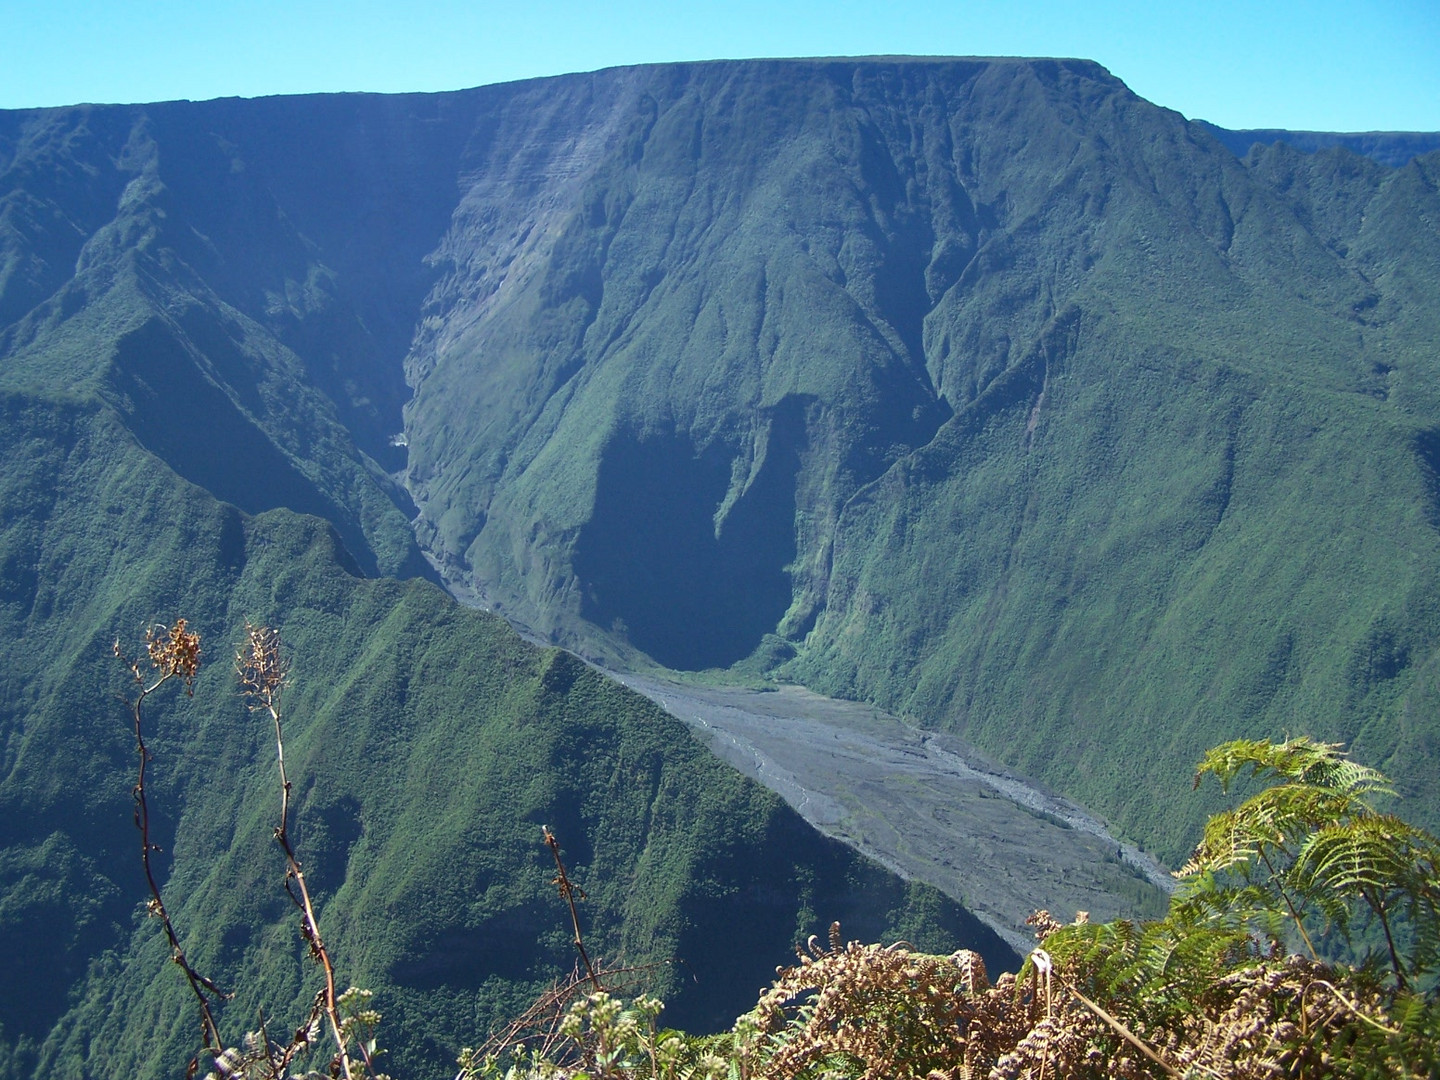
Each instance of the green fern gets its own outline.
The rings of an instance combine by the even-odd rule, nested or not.
[[[1348,942],[1356,916],[1366,916],[1382,929],[1391,977],[1402,989],[1434,969],[1440,954],[1440,839],[1372,806],[1372,796],[1394,794],[1382,772],[1351,761],[1339,746],[1302,738],[1277,744],[1246,739],[1227,743],[1208,752],[1197,769],[1196,784],[1207,774],[1215,776],[1225,791],[1241,774],[1276,781],[1236,807],[1212,817],[1191,861],[1179,872],[1186,881],[1175,908],[1191,920],[1206,919],[1261,934],[1279,944],[1282,926],[1287,920],[1314,959],[1320,955],[1314,940],[1322,933],[1338,933]]]
[[[1198,776],[1213,775],[1227,791],[1243,775],[1269,784],[1211,821],[1164,920],[1060,925],[1045,911],[1031,918],[1044,942],[1019,971],[992,984],[965,954],[926,957],[901,946],[843,944],[834,925],[828,951],[812,940],[728,1035],[698,1039],[655,1029],[658,1002],[643,998],[627,1004],[599,993],[574,1004],[561,1030],[568,1042],[548,1061],[537,1055],[505,1071],[495,1059],[462,1059],[461,1080],[856,1080],[985,1076],[1032,1080],[1126,1077],[1306,1077],[1348,1080],[1440,1076],[1440,999],[1430,981],[1440,949],[1440,840],[1370,805],[1390,788],[1381,772],[1351,762],[1337,746],[1300,739],[1280,744],[1246,741],[1219,746],[1203,759]],[[1382,927],[1387,946],[1358,967],[1285,952],[1286,934],[1364,930]]]

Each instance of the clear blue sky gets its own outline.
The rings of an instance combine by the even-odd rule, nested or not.
[[[581,3],[570,0],[418,0],[405,4],[384,0],[0,0],[0,108],[345,90],[434,91],[632,63],[713,58],[877,54],[1083,56],[1101,62],[1145,98],[1222,126],[1336,130],[1440,130],[1440,0],[1214,0],[1210,2],[1013,0],[794,0],[631,0]]]

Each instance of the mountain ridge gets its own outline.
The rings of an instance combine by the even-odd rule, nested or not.
[[[444,820],[490,815],[506,842],[492,852],[472,832],[414,831],[385,767],[449,774],[440,746],[469,747],[463,771],[492,776],[478,742],[529,761],[527,801],[600,877],[597,932],[608,942],[680,941],[737,895],[769,896],[776,949],[821,903],[868,896],[872,932],[969,925],[932,892],[901,888],[791,824],[776,803],[711,764],[682,730],[553,653],[527,653],[481,613],[461,614],[420,578],[444,578],[546,640],[624,668],[667,664],[699,678],[794,681],[950,733],[1100,812],[1123,836],[1177,862],[1215,796],[1173,804],[1201,750],[1225,738],[1300,730],[1342,742],[1395,777],[1411,816],[1435,823],[1440,434],[1439,153],[1391,167],[1338,147],[1230,149],[1211,127],[1149,104],[1090,61],[752,61],[647,66],[433,95],[345,95],[0,112],[0,619],[14,656],[3,678],[3,938],[14,953],[62,942],[33,993],[0,997],[8,1075],[162,1074],[194,1037],[177,988],[149,989],[163,958],[135,920],[125,732],[101,715],[114,687],[109,642],[181,613],[219,642],[247,619],[276,619],[300,650],[296,755],[314,764],[301,819],[362,974],[375,978],[412,1062],[440,1062],[456,1040],[522,999],[524,978],[569,956],[564,932],[495,943],[542,921],[542,880],[488,791]],[[215,673],[208,704],[166,706],[161,750],[186,921],[226,927],[209,949],[227,972],[258,972],[305,997],[279,913],[236,889],[267,828],[228,850],[237,820],[261,822],[265,774]],[[605,806],[611,780],[626,808],[659,798],[621,750],[658,741],[675,781],[663,806],[699,827],[693,788],[734,796],[725,837],[676,826],[666,857]],[[474,875],[426,900],[397,885],[410,858],[424,873],[461,864]],[[466,665],[482,655],[515,678],[506,692]],[[746,850],[770,857],[764,882],[744,878]],[[730,860],[695,888],[707,844]],[[653,858],[654,888],[620,896]]]
[[[1154,351],[1137,386],[1186,365],[1243,402],[1274,372],[1322,394],[1354,388],[1416,418],[1434,413],[1422,379],[1393,360],[1426,349],[1425,233],[1405,226],[1427,197],[1425,157],[1392,171],[1332,148],[1309,156],[1278,145],[1236,160],[1202,123],[1148,105],[1091,61],[722,61],[621,69],[435,95],[300,97],[7,113],[0,124],[6,180],[0,282],[6,386],[100,381],[138,435],[179,471],[252,513],[283,503],[330,518],[366,572],[428,573],[406,519],[444,573],[546,638],[638,664],[647,650],[684,668],[732,663],[762,647],[794,677],[950,725],[951,693],[906,692],[841,658],[831,586],[845,505],[856,519],[883,479],[897,494],[973,443],[991,409],[1023,411],[1023,454],[1034,464],[1076,347],[1101,327],[1104,349]],[[1224,516],[1233,487],[1234,408],[1195,443],[1187,529]],[[206,395],[205,430],[171,431],[178,395]],[[256,488],[224,459],[228,445],[246,445],[257,474],[285,478]],[[679,543],[632,528],[648,521],[683,527]],[[683,624],[699,644],[667,656]],[[140,372],[165,357],[172,373],[156,382]]]

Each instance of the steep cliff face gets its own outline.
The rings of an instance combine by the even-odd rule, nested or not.
[[[1426,433],[1435,427],[1435,155],[1393,169],[1334,146],[1309,156],[1277,142],[1238,160],[1207,127],[1143,102],[1096,65],[1068,61],[840,62],[809,61],[627,69],[518,88],[468,148],[466,190],[437,256],[440,275],[409,361],[410,483],[425,540],[451,573],[545,636],[624,659],[627,644],[680,669],[788,661],[779,674],[953,728],[1101,807],[1176,856],[1204,808],[1159,824],[1148,813],[1155,789],[1180,784],[1196,753],[1227,732],[1317,729],[1396,769],[1425,817],[1437,812],[1422,742],[1400,718],[1421,708],[1437,637],[1427,617],[1436,564]]]
[[[65,965],[21,1035],[41,1042],[88,964],[127,937],[122,888],[102,863],[120,840],[80,841],[109,811],[77,791],[123,790],[123,745],[71,738],[104,685],[86,650],[172,605],[219,604],[230,628],[251,615],[348,611],[383,624],[385,604],[305,591],[309,575],[410,576],[439,573],[550,640],[609,658],[692,670],[741,664],[949,728],[1093,806],[1163,855],[1179,856],[1206,804],[1156,814],[1204,746],[1225,737],[1303,732],[1354,743],[1355,754],[1396,774],[1412,817],[1440,821],[1434,766],[1440,540],[1440,157],[1421,136],[1356,144],[1389,164],[1313,138],[1246,142],[1143,102],[1096,64],[1058,60],[822,60],[669,65],[608,71],[441,95],[335,96],[0,113],[0,378],[6,447],[0,610],[19,659],[4,679],[7,821],[60,821],[54,840],[27,825],[10,837],[9,896],[51,864],[60,883],[14,909],[15,940],[64,939]],[[324,567],[263,560],[270,511],[318,515],[335,529]],[[430,937],[375,953],[375,970],[435,988],[453,927],[437,917]],[[306,604],[237,586],[252,559]],[[99,899],[73,920],[45,899],[64,886]],[[350,811],[316,803],[340,850]],[[205,802],[196,844],[238,804]],[[340,673],[374,661],[361,626]],[[405,632],[440,615],[420,604]]]
[[[927,343],[927,320],[996,232],[1005,209],[970,176],[967,103],[1030,95],[1037,71],[1028,64],[880,64],[780,62],[609,71],[566,86],[566,101],[552,119],[523,98],[511,103],[441,250],[449,270],[427,302],[427,329],[410,358],[411,485],[439,550],[455,554],[495,599],[545,632],[572,632],[579,614],[677,667],[724,666],[754,650],[766,632],[803,637],[823,605],[835,525],[844,503],[908,452],[928,442],[968,389],[945,344]],[[1046,67],[1048,77],[1127,91],[1093,64]],[[511,123],[549,156],[534,162],[514,146]],[[670,645],[673,623],[687,626],[687,642]],[[1014,125],[1017,142],[1036,137],[1022,122]],[[674,566],[692,588],[677,591]]]

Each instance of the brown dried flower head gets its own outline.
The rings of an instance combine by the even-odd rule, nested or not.
[[[252,700],[252,707],[265,707],[278,698],[288,672],[288,666],[280,651],[280,635],[277,629],[264,626],[254,626],[247,623],[245,642],[237,652],[235,663],[243,695]]]
[[[152,664],[164,678],[179,676],[185,680],[187,694],[192,692],[193,681],[198,669],[201,654],[199,633],[187,632],[187,619],[178,618],[172,627],[156,626],[146,631],[147,651]]]

